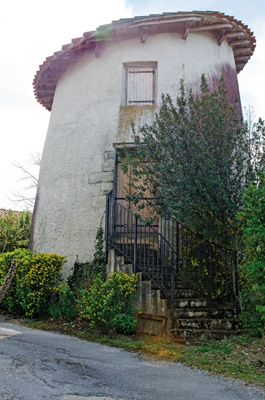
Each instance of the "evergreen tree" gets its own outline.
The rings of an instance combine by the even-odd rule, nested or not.
[[[212,240],[216,243],[232,247],[237,250],[241,241],[242,232],[241,223],[236,217],[238,211],[242,209],[243,203],[243,195],[251,180],[258,181],[259,173],[264,167],[264,142],[265,128],[264,121],[259,120],[250,133],[247,124],[241,120],[240,106],[237,100],[233,102],[229,99],[223,76],[220,80],[217,91],[210,93],[205,77],[202,74],[200,95],[196,98],[191,89],[187,99],[185,92],[183,80],[180,86],[181,91],[175,107],[169,95],[162,95],[162,104],[152,125],[143,125],[137,133],[132,125],[134,142],[136,146],[136,154],[132,157],[127,150],[126,160],[122,165],[123,171],[128,173],[128,165],[132,166],[129,185],[133,188],[131,196],[127,192],[127,199],[135,204],[140,209],[146,206],[151,206],[155,212],[160,214],[165,212],[191,227],[204,238]],[[145,203],[139,200],[148,197]]]

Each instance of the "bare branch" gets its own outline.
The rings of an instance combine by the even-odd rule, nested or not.
[[[17,163],[12,163],[17,169],[21,171],[22,175],[20,179],[22,181],[27,181],[27,185],[20,190],[16,190],[11,192],[11,197],[7,196],[10,201],[18,205],[22,205],[21,204],[27,208],[31,209],[34,207],[36,190],[37,190],[38,180],[38,173],[41,161],[41,155],[40,151],[35,153],[32,153],[29,160],[23,164]]]

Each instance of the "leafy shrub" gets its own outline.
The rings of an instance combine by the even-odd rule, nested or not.
[[[47,312],[51,294],[55,288],[56,281],[59,277],[59,273],[66,260],[65,257],[55,254],[51,254],[41,253],[34,255],[32,251],[23,249],[18,249],[12,252],[4,253],[0,255],[0,286],[2,285],[11,265],[12,258],[17,258],[17,269],[9,288],[0,306],[1,311],[16,315],[24,315],[31,317],[43,316]]]
[[[76,301],[76,297],[74,292],[72,292],[68,284],[64,285],[60,285],[58,288],[58,292],[59,300],[57,303],[53,301],[49,304],[49,310],[50,314],[54,320],[55,319],[59,318],[62,320],[70,320],[68,321],[75,319],[77,316]]]
[[[131,334],[135,330],[137,322],[137,320],[134,316],[127,314],[119,314],[116,318],[114,325],[113,325],[115,330],[118,332],[125,334]]]
[[[4,209],[4,213],[0,213],[0,253],[9,252],[13,251],[18,248],[27,248],[29,243],[31,222],[32,215],[27,211],[19,212],[15,212],[10,210],[6,211]]]
[[[264,322],[262,319],[262,314],[258,311],[258,307],[260,303],[260,297],[258,293],[254,291],[252,287],[250,286],[248,282],[245,282],[242,288],[241,297],[243,308],[242,312],[239,317],[241,325],[243,329],[248,335],[261,338],[263,334],[264,328]]]
[[[108,276],[108,280],[104,282],[100,276],[96,276],[94,284],[89,293],[86,289],[81,291],[81,298],[78,302],[78,308],[80,317],[87,319],[91,326],[98,326],[107,331],[116,329],[116,326],[119,326],[121,330],[127,331],[132,330],[133,322],[134,321],[127,317],[127,324],[124,316],[120,318],[120,316],[125,314],[129,316],[134,312],[133,303],[136,297],[137,275],[130,276],[121,272],[118,274],[114,272]],[[116,323],[118,318],[119,323]]]
[[[96,275],[91,267],[91,262],[80,263],[77,256],[77,258],[74,264],[74,267],[72,268],[73,272],[67,279],[67,284],[69,285],[70,289],[70,290],[74,292],[76,297],[80,297],[80,293],[79,295],[80,290],[84,289],[88,290],[93,286],[94,280]]]
[[[251,329],[260,334],[264,327],[265,317],[265,172],[260,177],[259,185],[251,184],[244,195],[245,205],[244,210],[239,214],[238,218],[243,224],[243,230],[245,242],[246,258],[241,267],[241,274],[243,277],[242,294],[243,306],[243,312],[241,318],[243,322],[243,326],[247,329]]]
[[[55,302],[56,301],[51,301],[48,308],[49,312],[49,313],[54,320],[55,320],[59,318],[62,320],[63,320],[63,315],[59,303]]]

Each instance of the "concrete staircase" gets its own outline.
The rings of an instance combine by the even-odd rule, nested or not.
[[[189,284],[179,274],[175,278],[175,288],[174,292],[175,302],[175,318],[174,333],[186,339],[192,339],[215,338],[220,339],[232,335],[237,335],[239,331],[237,318],[235,318],[236,312],[235,306],[221,299],[213,300],[205,298],[194,290],[190,289]],[[167,317],[167,321],[165,333],[171,333],[171,321],[170,303],[166,298],[162,291],[158,289],[157,285],[149,279],[142,273],[138,273],[138,297],[137,308],[144,313],[162,316],[163,315]],[[109,254],[108,272],[121,271],[130,275],[133,270],[132,265],[124,263],[124,257],[116,256],[114,250],[111,250]],[[153,333],[149,325],[149,333],[157,334],[157,327]],[[155,275],[159,278],[159,273]]]
[[[187,339],[194,339],[213,338],[220,339],[232,335],[236,335],[239,333],[238,322],[237,318],[235,318],[236,312],[235,306],[221,299],[215,300],[204,298],[193,290],[188,289],[179,276],[176,283],[175,298],[175,308],[177,312],[177,327],[176,325],[177,334]]]

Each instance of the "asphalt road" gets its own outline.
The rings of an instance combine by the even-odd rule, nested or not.
[[[242,383],[208,374],[207,372],[189,368],[180,364],[165,364],[148,362],[138,355],[95,343],[91,343],[72,337],[55,333],[40,331],[9,323],[0,323],[0,400],[39,400],[46,399],[79,400],[87,399],[94,400],[158,400],[258,400],[265,399],[265,392],[258,388],[246,386]]]

